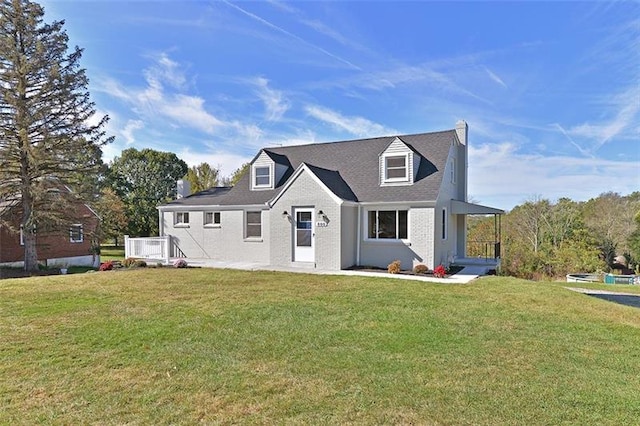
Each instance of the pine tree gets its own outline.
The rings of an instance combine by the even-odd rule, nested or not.
[[[62,228],[69,219],[69,204],[74,194],[60,189],[65,186],[72,187],[98,171],[101,153],[100,146],[111,141],[102,130],[108,118],[104,117],[95,125],[88,123],[95,113],[94,103],[90,102],[86,72],[79,65],[83,49],[76,47],[68,52],[68,36],[63,29],[64,21],[56,21],[50,24],[43,23],[44,10],[40,5],[26,0],[0,0],[0,202],[18,207],[21,226],[24,230],[25,270],[37,270],[36,230],[42,232]]]

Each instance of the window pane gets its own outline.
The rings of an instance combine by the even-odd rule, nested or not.
[[[395,168],[398,167],[403,168],[405,167],[405,163],[406,157],[404,156],[400,156],[396,157],[386,157],[386,163],[387,167],[391,167]]]
[[[296,232],[297,236],[296,241],[296,245],[300,247],[311,247],[312,238],[312,234],[311,229],[298,229]]]
[[[258,186],[269,186],[270,184],[270,171],[269,167],[256,167],[255,170],[255,185]]]
[[[369,211],[368,214],[368,238],[373,239],[373,238],[377,238],[376,227],[376,211]]]
[[[261,237],[261,212],[246,212],[246,237]]]
[[[256,176],[256,186],[268,186],[270,185],[270,181],[269,176]]]
[[[82,226],[78,225],[72,225],[70,229],[70,241],[73,242],[81,242],[83,241],[83,237]]]
[[[213,216],[213,223],[215,224],[219,224],[221,223],[221,219],[220,212],[214,212]]]
[[[406,176],[406,172],[404,168],[400,169],[388,169],[387,172],[387,179],[398,178],[405,178]]]
[[[213,213],[211,212],[205,212],[204,217],[204,224],[212,224],[213,222]]]
[[[398,238],[403,239],[407,239],[408,237],[408,212],[405,210],[400,210],[402,211],[398,211]]]
[[[254,237],[261,237],[261,226],[259,225],[249,225],[248,223],[247,228],[247,235],[245,235],[249,238]]]
[[[396,233],[396,211],[378,211],[378,238],[393,239],[397,238]]]

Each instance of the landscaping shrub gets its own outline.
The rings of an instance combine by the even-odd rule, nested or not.
[[[122,261],[122,266],[128,268],[133,267],[137,259],[133,258],[127,258]]]
[[[415,274],[426,274],[429,270],[429,269],[426,265],[422,264],[419,264],[415,266],[413,271],[414,271]]]
[[[444,278],[446,274],[446,268],[442,265],[437,265],[439,266],[435,267],[433,273],[435,277],[440,278]]]
[[[174,261],[173,266],[175,268],[185,268],[188,266],[187,262],[183,259],[176,259],[178,260]]]
[[[401,264],[400,260],[394,260],[393,262],[388,265],[388,272],[392,274],[396,274],[400,272],[401,270]]]
[[[113,269],[114,267],[114,262],[112,261],[108,261],[100,264],[99,269],[99,271],[108,271]]]
[[[134,264],[133,262],[133,267],[142,268],[147,267],[147,263],[143,260],[139,259],[137,260],[135,260]]]

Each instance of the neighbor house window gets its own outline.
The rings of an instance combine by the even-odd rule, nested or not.
[[[408,239],[408,210],[375,210],[368,212],[368,239]]]
[[[70,233],[70,242],[73,243],[82,243],[83,241],[83,228],[82,224],[75,224],[71,225],[69,233]]]
[[[388,156],[384,157],[385,181],[404,181],[408,180],[408,166],[407,161],[408,157],[405,155],[401,155],[397,156]]]
[[[441,225],[442,231],[442,239],[445,240],[447,239],[447,212],[446,208],[443,208],[442,211],[442,221]]]
[[[254,187],[271,187],[271,178],[270,167],[266,166],[258,166],[254,168]]]
[[[188,225],[189,223],[189,212],[175,212],[174,215],[174,225]]]
[[[24,232],[24,226],[22,225],[20,225],[20,229],[19,236],[20,245],[23,246],[25,245]]]
[[[261,233],[262,226],[261,221],[261,214],[260,210],[255,212],[246,212],[245,218],[246,222],[245,229],[245,238],[261,238],[262,234]]]
[[[221,222],[221,219],[220,212],[205,212],[204,215],[204,225],[209,226],[219,226]]]

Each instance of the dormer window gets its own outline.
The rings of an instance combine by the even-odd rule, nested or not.
[[[396,137],[379,156],[379,165],[380,185],[385,186],[412,185],[416,178],[416,174],[420,164],[420,155],[408,145],[403,142],[400,138]]]
[[[384,182],[407,182],[409,178],[408,155],[389,155],[384,157]]]
[[[251,189],[256,190],[273,189],[274,185],[274,178],[273,173],[274,169],[273,165],[269,164],[254,164],[251,168]]]
[[[254,187],[270,187],[270,168],[267,166],[262,166],[260,167],[255,167],[255,182]]]

